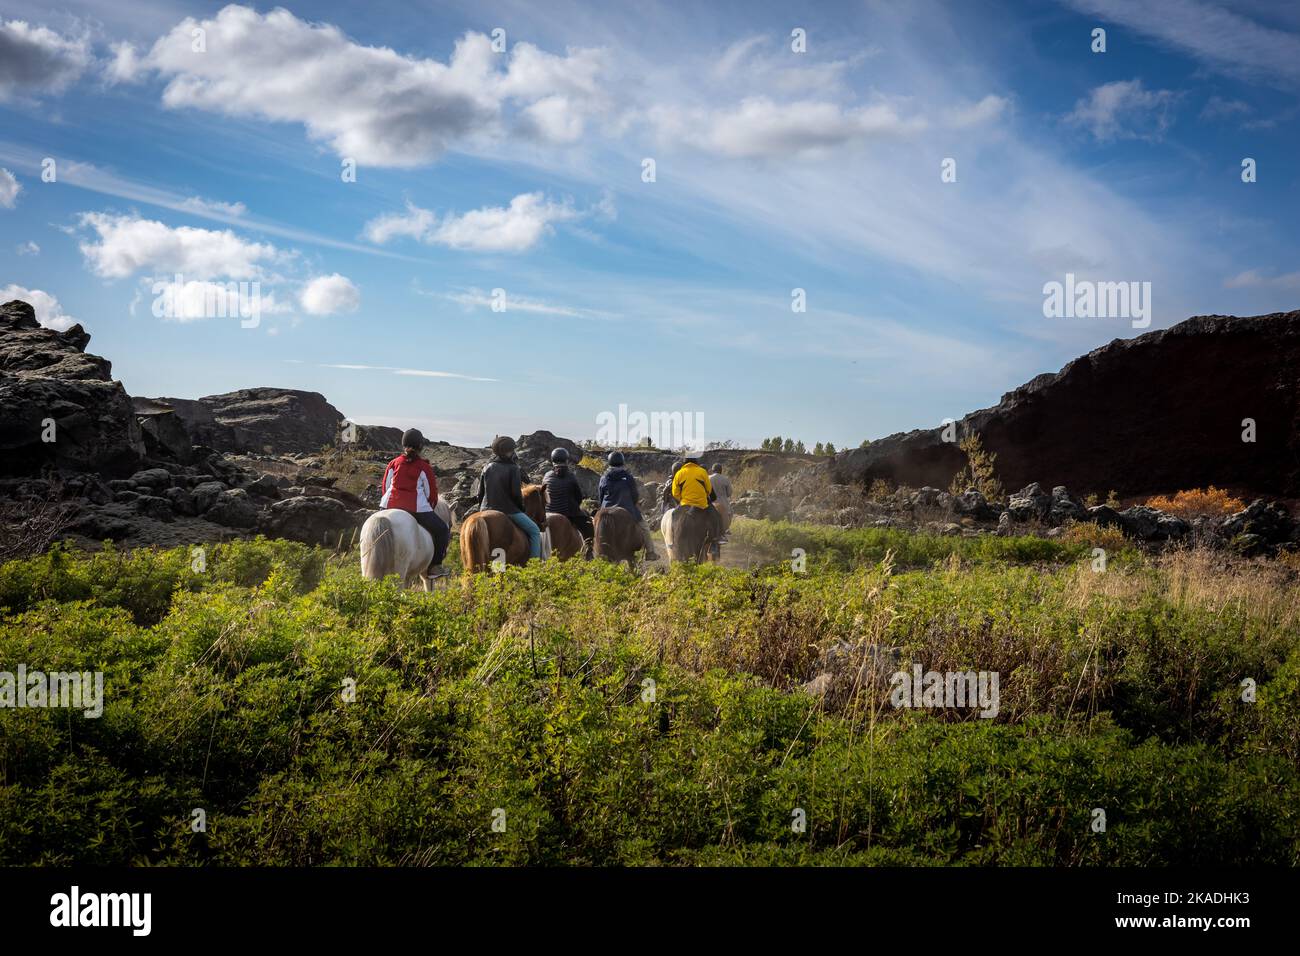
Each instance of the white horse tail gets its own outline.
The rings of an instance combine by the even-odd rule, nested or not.
[[[361,566],[363,577],[373,580],[378,580],[396,572],[396,551],[394,530],[388,516],[376,513],[366,520],[361,530]]]

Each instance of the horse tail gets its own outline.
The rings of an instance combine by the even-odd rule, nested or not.
[[[491,549],[490,530],[486,519],[481,515],[474,515],[462,527],[460,543],[462,562],[467,572],[476,572],[486,570],[490,565]]]
[[[381,579],[392,573],[396,573],[396,553],[394,529],[388,517],[377,513],[364,523],[361,533],[361,565],[363,577],[373,580]]]

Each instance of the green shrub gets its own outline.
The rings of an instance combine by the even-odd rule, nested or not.
[[[848,534],[826,538],[839,555],[799,575],[783,564],[746,572],[715,566],[678,566],[644,579],[607,563],[551,563],[459,580],[432,594],[362,580],[351,558],[281,541],[213,546],[204,572],[193,572],[188,549],[81,555],[63,552],[0,566],[0,669],[103,670],[106,708],[98,720],[60,710],[0,710],[0,864],[393,865],[537,864],[556,865],[1180,865],[1300,862],[1300,614],[1296,598],[1251,564],[1212,565],[1129,557],[1096,576],[1084,556],[1061,545]],[[800,691],[827,646],[898,648],[900,664],[999,671],[1002,701],[995,721],[964,713],[893,710],[881,685],[863,681],[839,703]],[[776,526],[769,532],[784,545],[807,530]],[[1241,700],[1242,677],[1257,681],[1257,701]],[[207,833],[191,831],[193,809],[207,811]],[[907,559],[870,561],[884,543]],[[1105,833],[1092,830],[1095,809],[1106,812]]]

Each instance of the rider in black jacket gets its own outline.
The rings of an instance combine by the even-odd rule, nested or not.
[[[545,474],[542,481],[545,491],[548,512],[563,515],[571,521],[585,539],[590,539],[594,532],[592,518],[580,508],[584,496],[581,485],[569,469],[569,454],[565,448],[556,448],[550,456],[554,467]]]

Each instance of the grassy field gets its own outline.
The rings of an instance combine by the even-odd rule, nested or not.
[[[808,569],[681,567],[643,578],[604,564],[553,563],[457,581],[432,595],[361,580],[354,558],[264,539],[210,547],[199,571],[189,550],[52,554],[0,566],[0,670],[104,671],[106,705],[98,720],[62,709],[0,709],[0,864],[906,864],[1155,865],[1217,862],[1295,864],[1300,860],[1300,588],[1289,568],[1193,551],[1153,558],[1122,551],[1095,574],[1086,543],[1024,538],[953,538],[764,524],[739,535],[756,552],[806,551]],[[1001,698],[996,719],[981,719],[974,710],[894,708],[886,669],[871,664],[885,647],[906,668],[997,671]],[[824,697],[802,691],[822,653],[838,646],[840,664]],[[1255,681],[1255,700],[1242,700],[1242,679]],[[194,810],[204,810],[206,830],[194,832]]]

